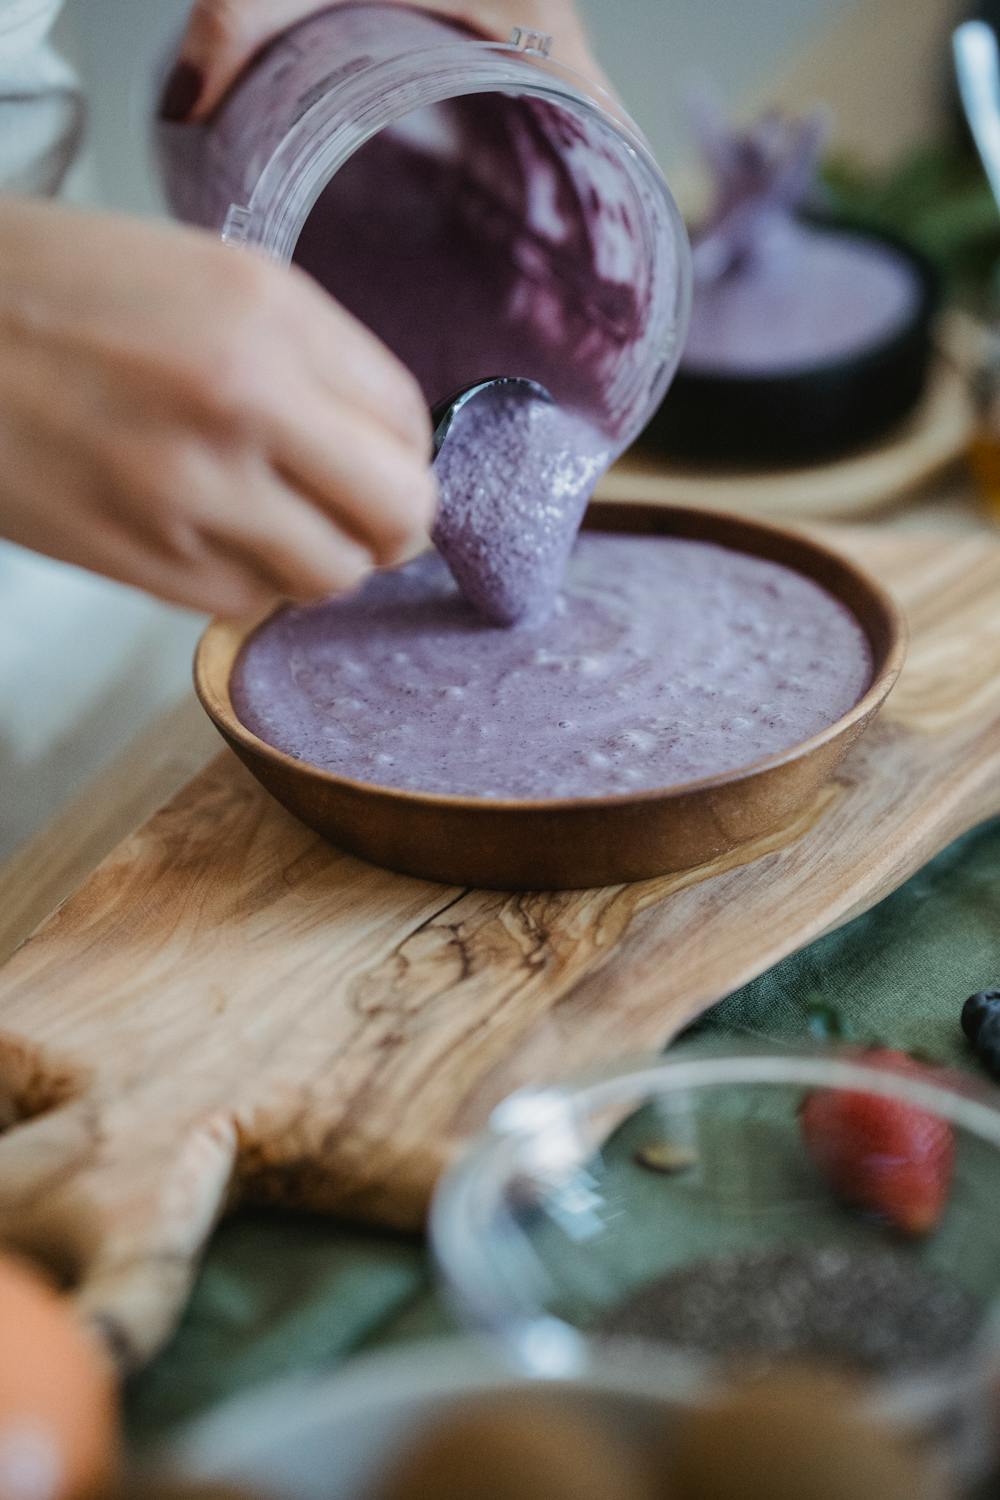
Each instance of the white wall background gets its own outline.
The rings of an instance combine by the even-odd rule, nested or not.
[[[129,591],[7,547],[0,553],[0,856],[40,825],[164,706],[187,689],[190,652],[200,622]],[[786,53],[803,48],[814,31],[842,11],[847,0],[580,0],[608,68],[668,170],[684,139],[677,108],[686,84],[694,75],[709,75],[728,98],[740,97],[765,80]],[[138,213],[159,213],[161,202],[148,146],[156,77],[187,12],[187,0],[69,0],[56,36],[79,68],[91,102],[87,150],[71,181],[71,197]]]

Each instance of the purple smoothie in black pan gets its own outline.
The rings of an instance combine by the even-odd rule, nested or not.
[[[742,133],[728,130],[713,108],[701,100],[696,117],[700,143],[714,182],[714,208],[694,236],[695,289],[691,323],[678,376],[666,402],[647,430],[645,441],[682,457],[726,463],[818,461],[872,442],[909,412],[923,391],[931,348],[930,323],[936,300],[935,278],[922,260],[902,244],[805,215],[803,207],[815,185],[826,120],[818,113],[800,122],[769,113]]]

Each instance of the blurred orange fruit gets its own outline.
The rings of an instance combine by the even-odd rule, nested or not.
[[[0,1253],[0,1500],[84,1500],[113,1479],[117,1469],[118,1419],[115,1381],[111,1366],[95,1341],[77,1324],[64,1298],[25,1262]]]

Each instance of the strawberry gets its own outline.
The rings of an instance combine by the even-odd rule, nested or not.
[[[807,1149],[839,1198],[848,1205],[877,1216],[906,1235],[919,1237],[935,1229],[948,1202],[956,1150],[951,1123],[924,1109],[886,1096],[833,1089],[817,1091],[808,1096],[800,1110],[800,1123]],[[855,1056],[861,1061],[928,1082],[940,1081],[940,1073],[902,1052],[880,1047]]]

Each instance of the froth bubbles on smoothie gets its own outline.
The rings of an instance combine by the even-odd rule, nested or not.
[[[378,574],[355,596],[278,612],[249,639],[236,664],[230,688],[236,715],[260,738],[302,761],[356,780],[425,792],[508,798],[592,797],[658,788],[734,770],[806,740],[852,708],[871,682],[872,660],[868,639],[852,613],[812,580],[773,562],[694,540],[585,532],[576,543],[553,614],[543,623],[496,629],[464,602],[441,559],[430,553],[398,571]]]
[[[465,597],[487,620],[504,626],[523,620],[539,623],[552,613],[571,550],[593,487],[612,457],[607,439],[585,419],[540,397],[500,385],[473,395],[458,411],[435,464],[440,490],[440,504],[433,539]]]

